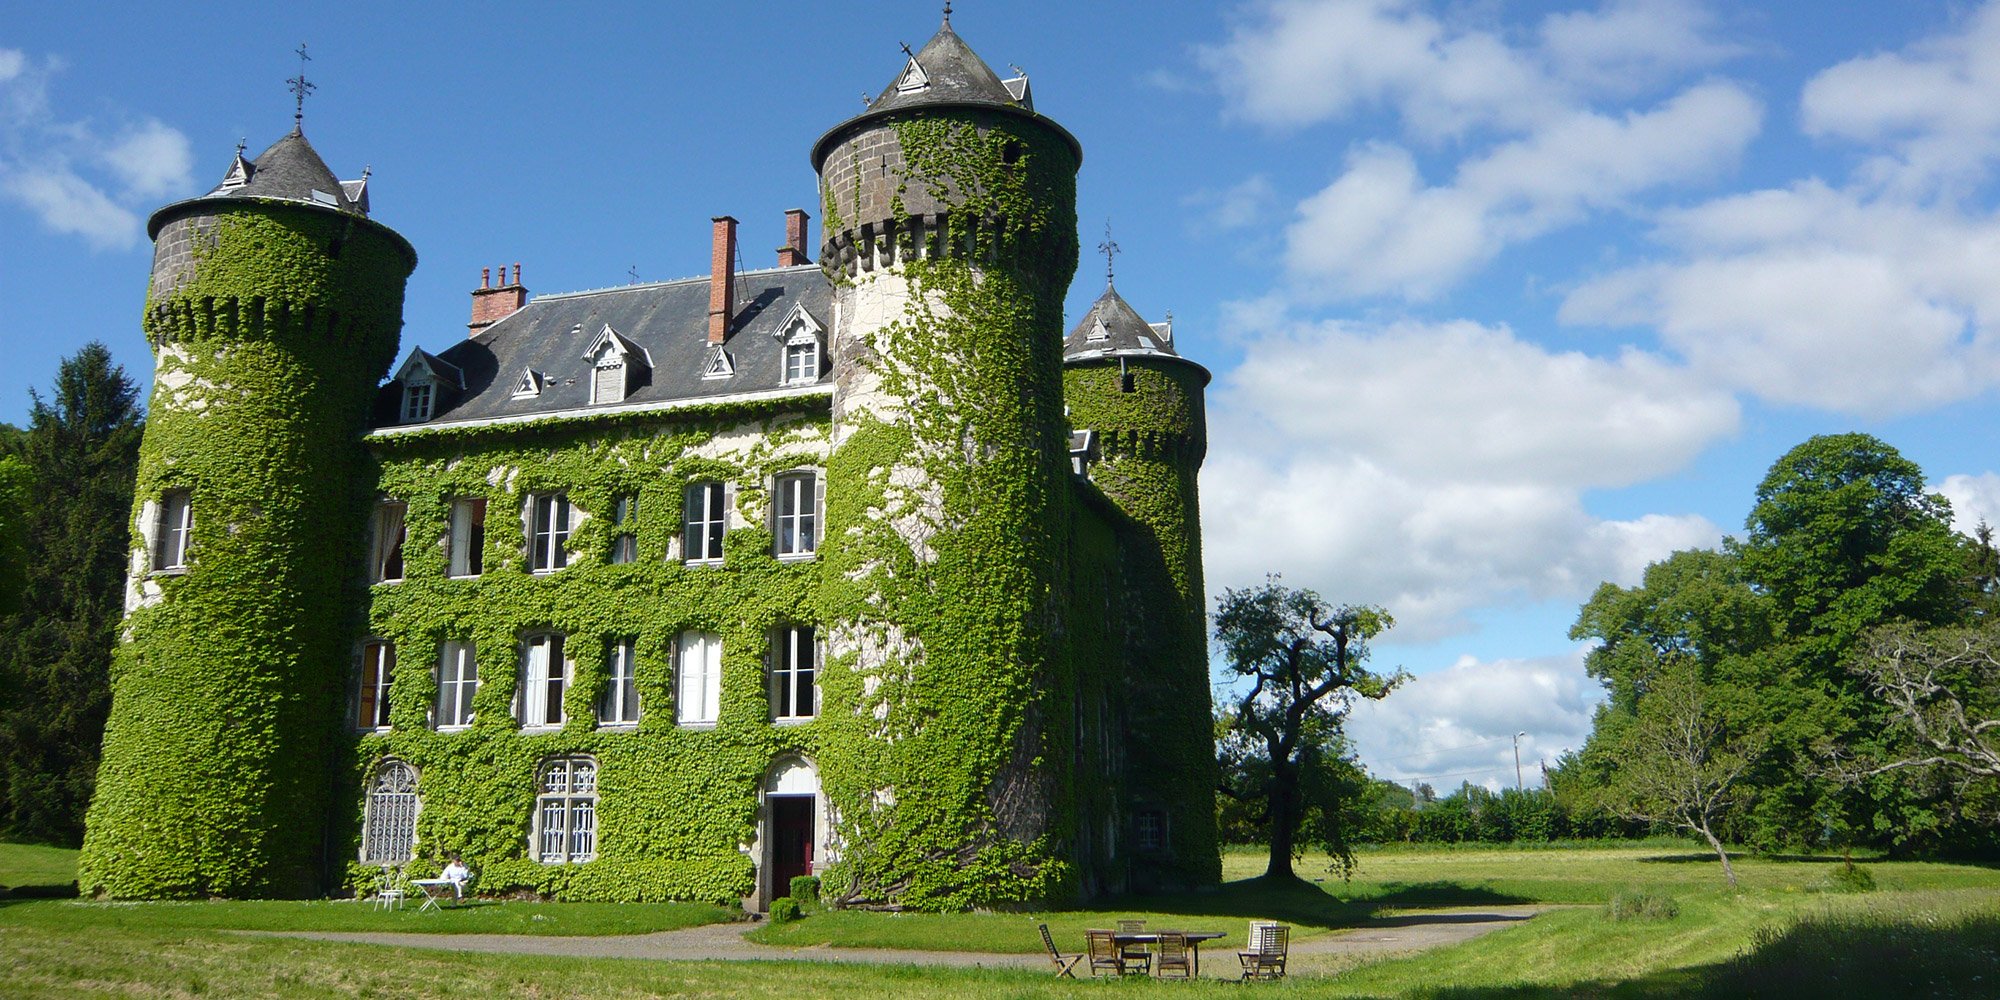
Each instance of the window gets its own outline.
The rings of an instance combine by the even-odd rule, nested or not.
[[[818,380],[820,373],[819,346],[816,339],[807,336],[795,339],[786,345],[784,359],[785,385],[809,384]]]
[[[154,570],[182,570],[186,568],[191,529],[191,505],[189,492],[183,490],[172,490],[164,492],[160,499],[153,566]]]
[[[1151,853],[1164,852],[1167,848],[1167,817],[1163,811],[1156,809],[1146,809],[1135,813],[1134,820],[1135,845],[1139,851]]]
[[[596,762],[588,757],[562,757],[548,761],[541,769],[533,838],[536,857],[540,862],[549,864],[588,861],[595,855]]]
[[[639,702],[634,678],[636,637],[623,637],[606,642],[606,655],[607,683],[599,702],[598,715],[601,725],[625,725],[637,723],[639,719]]]
[[[723,557],[723,536],[726,529],[725,486],[719,482],[692,483],[687,489],[684,507],[684,559],[689,562],[720,562]]]
[[[817,657],[815,630],[810,627],[787,627],[779,630],[776,637],[776,649],[770,677],[771,686],[770,701],[773,718],[777,721],[798,721],[813,718],[817,711],[816,665]]]
[[[775,482],[777,555],[799,557],[812,555],[816,550],[817,497],[816,492],[817,476],[811,472],[795,472],[778,476]]]
[[[615,499],[613,506],[613,518],[614,536],[609,560],[615,564],[629,564],[637,561],[637,496],[627,495]]]
[[[470,642],[449,641],[443,644],[439,661],[435,724],[440,729],[461,728],[472,723],[472,702],[478,683],[474,647]]]
[[[452,501],[451,505],[448,542],[448,573],[454,577],[476,577],[483,571],[483,551],[485,539],[486,500],[482,498],[465,498]]]
[[[564,494],[545,494],[530,496],[532,528],[530,538],[530,567],[532,572],[545,573],[562,569],[567,565],[568,553],[566,547],[572,524],[572,507]]]
[[[404,574],[403,552],[407,534],[406,519],[406,505],[400,502],[391,501],[378,504],[374,517],[371,553],[371,582],[379,583],[402,580]]]
[[[676,652],[676,722],[682,725],[713,725],[719,719],[719,693],[721,678],[721,637],[710,633],[688,632],[679,635]]]
[[[564,656],[564,635],[551,633],[528,637],[523,646],[520,695],[521,724],[531,727],[553,727],[564,723],[563,699],[568,683],[571,668]]]
[[[361,860],[368,863],[399,864],[409,861],[414,853],[417,814],[419,806],[416,771],[405,763],[392,759],[381,762],[369,785],[365,805]]]
[[[360,684],[356,720],[357,729],[386,731],[390,726],[390,692],[395,666],[395,654],[393,644],[380,640],[370,640],[363,643]]]
[[[408,423],[425,421],[431,418],[435,394],[433,385],[425,381],[418,381],[407,384],[404,389],[402,404],[401,422]]]
[[[594,368],[592,384],[592,404],[616,403],[623,400],[626,394],[626,368],[621,358],[614,352],[606,350]]]

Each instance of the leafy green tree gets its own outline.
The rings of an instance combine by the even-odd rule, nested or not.
[[[32,480],[28,466],[17,453],[20,432],[11,426],[0,424],[0,619],[17,611],[24,584],[27,543],[26,518],[30,503]]]
[[[80,841],[84,813],[94,784],[109,695],[109,667],[121,613],[138,447],[143,424],[134,386],[101,343],[92,342],[61,363],[50,401],[34,393],[30,424],[19,448],[32,496],[40,499],[25,512],[24,584],[18,606],[0,628],[0,682],[9,696],[0,709],[0,791],[4,791],[5,824],[18,836],[68,843]]]
[[[1729,886],[1738,884],[1727,852],[1717,832],[1719,824],[1739,794],[1762,748],[1759,737],[1733,731],[1711,702],[1692,662],[1682,661],[1661,672],[1620,742],[1624,760],[1608,790],[1608,800],[1616,811],[1635,818],[1674,826],[1700,835],[1717,854]]]
[[[1369,641],[1394,624],[1386,612],[1371,606],[1332,606],[1311,590],[1284,588],[1275,577],[1258,587],[1224,591],[1215,618],[1216,637],[1231,671],[1249,684],[1228,713],[1221,757],[1224,795],[1257,805],[1256,818],[1268,833],[1269,857],[1265,878],[1295,880],[1294,862],[1302,850],[1302,836],[1324,847],[1343,871],[1353,864],[1347,836],[1356,821],[1351,808],[1368,783],[1347,752],[1340,727],[1355,698],[1383,698],[1406,678],[1402,671],[1383,677],[1364,668]]]

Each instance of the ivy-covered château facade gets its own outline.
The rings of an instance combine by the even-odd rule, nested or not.
[[[297,129],[252,161],[239,154],[220,187],[154,214],[155,261],[144,321],[158,367],[141,462],[128,605],[100,776],[79,871],[84,892],[118,897],[299,896],[370,889],[389,865],[420,875],[461,853],[488,892],[524,890],[566,899],[769,901],[801,873],[820,875],[829,899],[938,909],[1218,880],[1196,473],[1204,453],[1204,368],[1176,354],[1169,325],[1147,322],[1110,287],[1065,337],[1061,305],[1077,265],[1076,139],[1034,109],[1025,77],[1002,81],[946,24],[869,107],[812,146],[826,233],[812,260],[805,211],[790,212],[776,268],[740,269],[735,219],[713,220],[711,273],[700,278],[529,298],[516,265],[474,291],[470,338],[438,354],[397,349],[412,246],[368,213],[367,181],[339,182]]]

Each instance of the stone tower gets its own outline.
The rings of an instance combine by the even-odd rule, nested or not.
[[[123,641],[116,656],[103,759],[78,872],[82,892],[120,897],[301,896],[320,892],[328,866],[322,855],[345,689],[360,612],[362,554],[357,548],[373,496],[373,471],[362,443],[375,390],[397,351],[405,283],[416,263],[415,251],[399,234],[368,218],[367,180],[340,182],[296,128],[251,162],[239,150],[225,179],[212,192],[156,211],[148,224],[156,249],[143,323],[156,358],[156,378],[141,452]]]
[[[1081,147],[1065,129],[1034,111],[1025,77],[1002,81],[946,21],[863,113],[831,129],[813,147],[826,223],[820,262],[834,285],[833,354],[836,371],[822,596],[833,669],[825,682],[826,717],[858,730],[822,763],[843,849],[827,884],[861,898],[894,898],[929,906],[982,905],[1061,894],[1072,886],[1060,846],[1071,822],[1068,777],[1047,763],[1066,759],[1073,669],[1062,653],[1061,540],[1067,537],[1071,499],[1061,398],[1061,304],[1077,263],[1075,184]]]
[[[1144,611],[1120,642],[1125,659],[1119,711],[1126,732],[1146,737],[1131,740],[1119,779],[1129,809],[1164,813],[1171,857],[1135,877],[1166,884],[1208,884],[1219,879],[1213,791],[1217,781],[1209,697],[1205,605],[1197,479],[1206,449],[1204,394],[1211,373],[1175,350],[1171,323],[1146,322],[1107,280],[1107,287],[1064,340],[1064,392],[1072,426],[1091,433],[1097,457],[1090,470],[1091,482],[1130,520],[1120,603]]]

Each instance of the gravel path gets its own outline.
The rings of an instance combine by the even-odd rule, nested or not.
[[[1023,955],[891,949],[769,946],[747,941],[742,936],[758,924],[723,923],[642,935],[577,937],[490,934],[432,934],[353,932],[243,932],[272,936],[466,952],[701,961],[808,961],[871,964],[901,964],[969,967],[1049,969],[1046,954]],[[1439,911],[1377,919],[1365,927],[1295,941],[1290,948],[1293,956],[1351,956],[1413,951],[1463,942],[1523,921],[1548,908],[1533,906],[1509,906],[1455,911]],[[1230,953],[1241,944],[1226,938],[1211,946],[1204,978],[1236,975]]]

